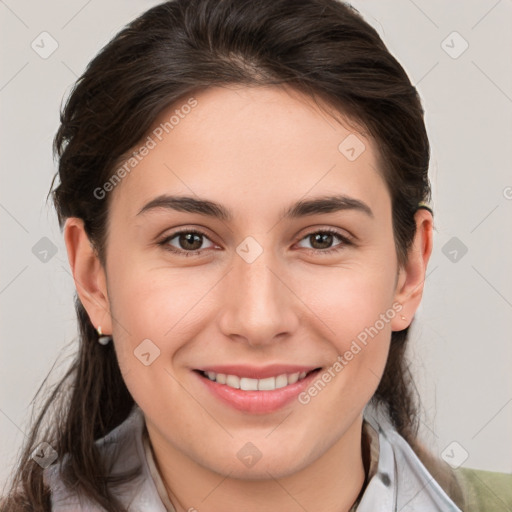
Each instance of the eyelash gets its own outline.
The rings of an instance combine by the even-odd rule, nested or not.
[[[337,237],[343,242],[336,246],[324,250],[320,249],[305,249],[316,254],[328,255],[342,250],[346,246],[350,246],[354,243],[346,236],[333,229],[326,228],[319,230],[310,232],[300,239],[299,242],[315,234],[329,234]],[[176,232],[166,237],[157,244],[163,247],[164,249],[176,254],[187,257],[199,255],[206,249],[200,249],[192,251],[179,250],[169,244],[169,241],[182,234],[192,234],[202,236],[209,239],[208,235],[198,230],[189,229]]]

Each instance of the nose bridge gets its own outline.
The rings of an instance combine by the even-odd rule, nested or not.
[[[243,337],[249,343],[254,345],[258,344],[271,343],[277,335],[291,332],[295,327],[293,307],[291,299],[293,295],[285,284],[286,280],[284,275],[279,275],[281,266],[272,249],[260,247],[259,251],[253,241],[248,241],[246,247],[243,243],[238,247],[233,269],[228,284],[226,306],[223,322],[223,328],[226,335]]]
[[[238,262],[236,266],[236,271],[241,288],[241,292],[246,295],[251,300],[261,301],[265,304],[268,302],[265,300],[273,297],[269,297],[277,292],[275,289],[278,283],[275,273],[270,270],[276,267],[275,260],[270,253],[272,250],[268,249],[252,262],[248,262],[244,260]]]

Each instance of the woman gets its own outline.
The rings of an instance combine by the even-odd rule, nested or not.
[[[417,438],[417,410],[404,354],[409,328],[420,302],[433,239],[428,173],[429,147],[418,93],[376,33],[352,8],[334,0],[191,0],[175,0],[152,8],[116,36],[90,64],[68,99],[54,143],[59,160],[59,181],[54,197],[77,290],[76,304],[81,336],[77,360],[51,396],[34,427],[4,508],[8,510],[289,511],[491,510],[490,500],[482,498],[481,474],[466,470],[456,473],[427,453]],[[501,503],[511,503],[508,475],[494,476]]]

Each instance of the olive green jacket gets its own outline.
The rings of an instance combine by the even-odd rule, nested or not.
[[[501,473],[467,468],[460,468],[454,471],[458,481],[462,489],[466,504],[464,512],[512,512],[512,474]]]

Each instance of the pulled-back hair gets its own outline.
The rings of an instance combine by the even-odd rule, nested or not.
[[[356,124],[375,140],[382,174],[391,196],[394,239],[399,264],[404,265],[416,231],[414,216],[420,202],[431,200],[428,172],[430,150],[420,97],[399,62],[391,55],[375,30],[350,6],[336,0],[172,0],[150,9],[125,27],[100,51],[77,81],[61,113],[61,123],[53,143],[59,162],[58,183],[52,194],[62,228],[67,217],[80,217],[100,259],[105,262],[106,225],[111,194],[100,200],[94,192],[109,180],[128,151],[144,138],[162,110],[208,87],[235,84],[262,86],[285,84],[315,99],[319,98]],[[50,511],[50,493],[43,483],[42,468],[31,459],[31,453],[41,440],[49,443],[60,455],[69,454],[64,476],[68,484],[110,512],[124,510],[109,490],[108,469],[103,465],[94,441],[107,434],[127,417],[134,403],[123,380],[112,343],[104,347],[97,343],[97,334],[79,298],[75,299],[79,326],[78,350],[71,367],[47,399],[30,432],[4,510]],[[418,403],[405,354],[409,328],[393,333],[385,371],[372,401],[384,405],[393,424],[454,499],[459,498],[443,468],[418,442]]]

